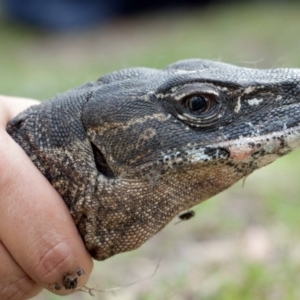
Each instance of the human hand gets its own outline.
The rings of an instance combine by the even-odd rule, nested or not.
[[[61,197],[34,165],[22,149],[6,132],[6,124],[20,112],[30,106],[39,103],[34,100],[0,96],[0,236],[0,299],[8,299],[13,300],[28,299],[36,295],[44,288],[61,295],[68,294],[73,291],[62,288],[56,291],[54,283],[61,283],[65,275],[75,274],[78,269],[83,269],[86,274],[78,277],[78,287],[85,285],[92,268],[92,260],[85,248],[68,210]]]

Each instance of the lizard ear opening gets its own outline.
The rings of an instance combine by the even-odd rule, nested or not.
[[[108,164],[103,154],[96,146],[96,145],[91,142],[91,145],[94,156],[96,166],[98,171],[103,175],[108,178],[112,178],[115,177],[115,176],[112,170]]]

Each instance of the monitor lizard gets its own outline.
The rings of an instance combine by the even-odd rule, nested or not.
[[[251,173],[300,146],[300,69],[276,69],[262,70],[239,67],[224,63],[197,59],[178,61],[162,70],[146,68],[133,68],[117,71],[104,76],[95,82],[90,82],[26,110],[12,120],[7,126],[7,131],[25,151],[32,161],[64,199],[88,251],[96,260],[104,260],[118,253],[135,249],[164,227],[175,215],[215,195]]]

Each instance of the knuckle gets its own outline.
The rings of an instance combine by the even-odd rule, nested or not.
[[[10,281],[5,283],[5,286],[2,287],[0,291],[0,299],[7,300],[19,300],[28,299],[28,297],[33,296],[37,293],[36,290],[37,285],[28,275],[24,275],[24,276],[17,279],[18,280]]]
[[[47,248],[49,249],[44,249],[44,253],[40,251],[34,254],[31,258],[34,262],[32,263],[34,276],[38,282],[42,282],[44,284],[52,284],[57,281],[61,279],[61,277],[68,273],[71,268],[72,270],[72,261],[71,259],[72,253],[69,246],[66,242],[61,242]]]

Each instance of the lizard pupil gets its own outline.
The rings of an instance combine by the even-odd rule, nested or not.
[[[209,106],[209,100],[206,98],[200,95],[195,95],[191,97],[188,100],[187,106],[190,111],[194,113],[200,113],[205,112],[208,110]]]

